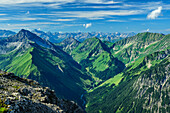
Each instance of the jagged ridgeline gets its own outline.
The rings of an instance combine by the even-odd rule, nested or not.
[[[13,113],[61,113],[65,112],[70,113],[76,112],[74,113],[83,113],[83,111],[75,102],[61,99],[57,98],[53,90],[52,90],[47,87],[43,87],[39,85],[39,83],[30,79],[26,79],[15,76],[14,75],[13,73],[8,73],[0,70],[0,113],[4,113],[8,112]]]
[[[117,42],[111,47],[112,54],[126,64],[128,66],[122,72],[107,80],[103,83],[91,90],[87,92],[89,93],[85,95],[87,99],[86,111],[90,113],[90,112],[94,113],[101,112],[105,113],[116,112],[120,113],[133,112],[137,113],[146,112],[150,113],[153,112],[159,112],[163,113],[170,112],[170,86],[169,88],[170,82],[170,64],[170,60],[169,56],[170,52],[170,35],[164,35],[156,33],[141,33],[137,35]],[[137,54],[131,54],[135,52]],[[126,53],[125,55],[125,51],[127,51]],[[117,56],[115,55],[120,54]]]
[[[102,40],[103,41],[108,41],[113,42],[123,39],[127,37],[133,36],[136,34],[132,32],[133,33],[117,33],[119,32],[112,33],[96,32],[91,32],[83,33],[85,32],[69,33],[64,33],[54,32],[56,33],[48,32],[44,32],[36,29],[32,31],[34,33],[42,38],[46,39],[54,43],[59,43],[67,38],[71,37],[81,42],[82,42],[87,39],[92,37],[96,37]]]
[[[77,102],[80,102],[80,98],[81,94],[85,91],[84,89],[89,82],[85,81],[90,81],[90,77],[85,73],[81,71],[81,67],[78,63],[73,60],[71,56],[70,56],[62,50],[50,42],[45,40],[30,32],[26,30],[21,30],[20,32],[15,35],[8,38],[0,41],[0,68],[5,71],[14,73],[17,76],[28,78],[38,81],[41,85],[46,86],[48,86],[56,91],[57,96],[63,98],[74,100]]]

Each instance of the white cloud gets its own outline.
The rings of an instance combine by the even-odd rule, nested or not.
[[[127,21],[121,20],[107,20],[110,22],[125,22]]]
[[[162,6],[159,6],[161,7],[157,7],[159,8],[153,11],[149,14],[147,15],[147,19],[155,19],[160,15],[162,10]]]
[[[0,0],[0,4],[12,4],[25,3],[31,3],[44,2],[72,2],[75,0]]]
[[[56,25],[60,23],[48,22],[38,22],[33,24],[40,25]]]
[[[0,16],[3,16],[8,14],[0,14]]]
[[[4,18],[0,18],[0,21],[9,20],[9,19]]]
[[[28,11],[27,10],[26,15],[29,15],[31,13]]]
[[[83,25],[86,29],[92,26],[92,23],[87,23],[89,24],[83,24]]]
[[[129,20],[140,21],[146,20],[146,18],[132,18]]]
[[[97,18],[109,16],[114,16],[112,15],[117,16],[121,16],[134,15],[141,14],[145,12],[141,10],[115,10],[117,11],[113,10],[111,11],[76,11],[72,12],[74,11],[70,12],[62,12],[63,17],[70,17],[85,18]]]
[[[35,18],[21,18],[19,19],[18,17],[18,20],[27,21],[34,20],[38,20]],[[17,20],[17,19],[16,18],[16,20]]]
[[[82,26],[82,24],[62,24],[58,27],[62,28],[69,27]]]
[[[99,10],[101,11],[72,11],[58,12],[54,12],[46,14],[45,13],[35,14],[33,15],[44,16],[56,16],[62,18],[86,18],[90,20],[94,20],[105,19],[106,17],[115,16],[121,16],[136,15],[146,13],[142,10],[108,10],[110,11],[106,10],[108,11],[102,10],[103,11]],[[51,19],[51,21],[73,21],[73,19]]]
[[[49,14],[41,13],[43,14],[39,13],[41,14],[35,14],[33,15],[44,16],[53,16],[57,14]]]
[[[97,17],[96,18],[94,17],[90,18],[87,19],[91,20],[101,20],[105,18]]]
[[[86,0],[82,2],[91,3],[95,3],[100,4],[98,3],[103,4],[113,4],[118,3],[120,2],[115,2],[112,0],[107,1],[99,0]]]
[[[0,18],[0,20],[15,20],[24,21],[28,21],[41,20],[48,20],[45,18],[35,18],[23,17],[24,18],[20,17],[14,17],[16,18],[12,17],[3,17],[5,18]]]
[[[24,24],[1,24],[0,29],[17,30],[15,31],[17,31],[21,29],[39,29],[41,27],[44,29],[49,29],[49,25],[59,25],[59,23],[45,22],[30,22],[32,23]]]
[[[149,29],[145,30],[148,32],[151,30]]]
[[[76,19],[55,19],[51,21],[64,21],[62,22],[67,21],[74,21]]]

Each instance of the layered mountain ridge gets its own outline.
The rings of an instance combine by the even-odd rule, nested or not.
[[[89,38],[96,37],[102,40],[102,41],[106,41],[115,42],[122,39],[133,36],[136,34],[132,32],[133,33],[117,33],[119,32],[111,33],[95,32],[89,32],[85,33],[81,32],[73,33],[64,33],[54,32],[56,33],[46,32],[46,33],[42,31],[36,29],[32,31],[32,32],[45,39],[49,40],[54,43],[59,43],[64,40],[70,37],[71,37],[81,42],[82,42],[87,39]]]

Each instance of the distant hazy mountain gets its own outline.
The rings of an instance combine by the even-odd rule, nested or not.
[[[0,30],[0,39],[8,37],[16,34],[15,32],[8,30]]]
[[[33,30],[32,32],[45,39],[49,40],[54,43],[58,43],[62,41],[67,38],[71,37],[81,42],[83,42],[85,39],[94,37],[98,38],[103,41],[107,41],[114,42],[125,38],[130,37],[135,35],[135,33],[131,32],[133,33],[117,33],[119,32],[111,33],[95,32],[89,32],[85,33],[81,32],[73,33],[61,33],[57,32],[53,33],[49,32],[46,33],[42,31],[38,30],[34,29],[36,30]]]

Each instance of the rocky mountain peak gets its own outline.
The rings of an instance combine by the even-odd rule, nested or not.
[[[27,43],[25,44],[31,43],[35,43],[43,47],[47,48],[51,48],[52,46],[50,42],[46,40],[41,38],[35,34],[27,30],[23,29],[21,29],[16,35],[12,36],[7,39],[8,43],[9,41],[12,42],[23,42],[24,44]]]
[[[42,39],[33,33],[27,30],[23,29],[22,29],[16,34],[17,38],[23,39],[21,38],[26,38],[30,40],[37,39],[41,40],[39,39]]]

